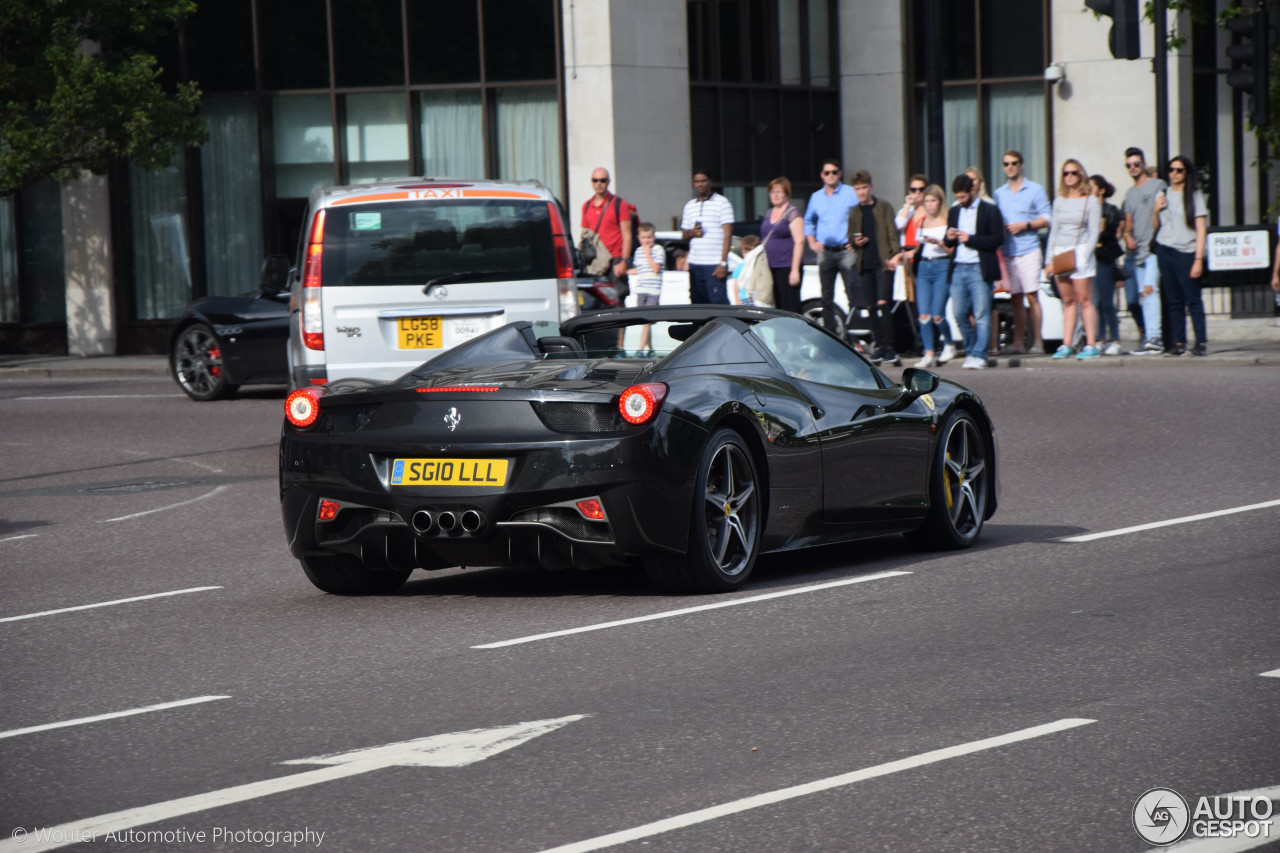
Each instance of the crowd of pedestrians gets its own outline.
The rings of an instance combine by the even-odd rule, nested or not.
[[[823,324],[834,331],[840,327],[834,291],[839,278],[849,307],[870,317],[873,361],[900,366],[893,311],[907,293],[916,307],[921,367],[935,367],[964,354],[963,369],[985,369],[999,346],[993,322],[993,292],[1003,288],[1011,297],[1013,328],[1005,353],[1043,352],[1041,289],[1042,274],[1062,303],[1064,340],[1051,356],[1087,360],[1124,353],[1114,295],[1120,287],[1140,337],[1129,354],[1205,355],[1207,339],[1201,283],[1205,268],[1207,206],[1190,159],[1176,155],[1164,167],[1167,182],[1148,167],[1141,148],[1126,149],[1123,163],[1132,181],[1119,208],[1112,200],[1118,189],[1072,157],[1062,163],[1053,200],[1043,186],[1027,177],[1022,152],[1009,149],[1000,160],[1006,181],[989,196],[980,168],[970,167],[950,181],[950,203],[942,185],[912,174],[900,209],[875,194],[871,174],[859,169],[845,183],[842,163],[830,158],[821,164],[821,187],[809,197],[802,210],[793,202],[791,181],[781,176],[768,183],[768,206],[750,243],[758,246],[772,278],[772,305],[793,312],[801,311],[802,262],[806,245],[816,255]],[[689,250],[672,255],[670,267],[651,224],[639,222],[634,207],[608,191],[609,173],[601,168],[592,172],[594,194],[582,206],[581,227],[597,234],[610,255],[608,274],[624,296],[634,279],[637,305],[658,304],[663,269],[688,269],[690,303],[727,304],[741,300],[730,264],[735,211],[729,199],[715,191],[711,173],[700,168],[693,173],[694,197],[683,206],[679,231]],[[1188,350],[1185,320],[1190,315],[1194,345]],[[1280,261],[1271,284],[1280,292]],[[647,328],[640,347],[651,348]],[[949,314],[960,333],[954,341]]]

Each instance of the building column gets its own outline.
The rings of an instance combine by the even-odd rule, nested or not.
[[[641,218],[666,230],[692,194],[686,0],[652,0],[643,4],[613,0],[602,2],[569,1],[562,4],[566,127],[568,207],[576,234],[580,207],[591,194],[590,173],[599,166],[608,169],[613,179],[612,189],[636,205]]]
[[[62,215],[65,264],[67,346],[69,355],[88,356],[113,354],[116,350],[116,336],[111,248],[109,191],[106,178],[84,172],[79,180],[62,185]]]
[[[907,112],[914,99],[906,71],[903,45],[905,23],[902,3],[864,3],[841,4],[839,20],[839,77],[843,147],[842,157],[846,182],[856,170],[864,169],[872,175],[876,195],[887,199],[896,207],[906,187],[908,145]],[[944,183],[938,176],[929,176],[935,183]]]

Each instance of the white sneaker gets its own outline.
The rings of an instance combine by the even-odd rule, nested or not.
[[[920,368],[927,368],[936,366],[939,363],[937,358],[931,355],[927,355],[916,362],[914,366]]]
[[[937,358],[937,364],[944,364],[956,357],[956,352],[952,343],[946,343],[940,354]]]
[[[1117,356],[1122,354],[1122,349],[1120,344],[1118,341],[1114,341],[1106,346],[1102,351],[1102,354],[1106,356]]]
[[[971,356],[966,358],[962,365],[962,369],[986,369],[988,365],[985,359],[984,359]]]

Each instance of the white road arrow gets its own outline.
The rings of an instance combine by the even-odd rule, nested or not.
[[[395,766],[431,767],[460,767],[482,760],[585,717],[576,715],[487,729],[481,729],[438,735],[387,745],[324,756],[282,762],[286,764],[312,764],[329,765],[320,769],[261,781],[48,827],[13,832],[11,837],[0,841],[0,853],[34,853],[101,838],[109,832],[118,832],[180,816]]]

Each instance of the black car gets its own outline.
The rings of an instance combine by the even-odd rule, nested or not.
[[[207,401],[229,396],[242,384],[288,384],[287,349],[289,330],[289,291],[287,286],[288,260],[275,256],[264,263],[259,290],[235,296],[211,296],[202,298],[187,306],[171,326],[169,341],[169,363],[172,376],[186,394],[196,401]]]
[[[927,547],[968,547],[997,508],[996,450],[990,417],[975,393],[926,371],[908,368],[899,387],[846,343],[805,318],[772,309],[701,305],[610,310],[561,323],[559,336],[538,338],[530,323],[511,323],[434,358],[394,382],[350,380],[294,391],[287,401],[279,458],[283,523],[290,549],[316,587],[332,593],[357,594],[395,591],[415,568],[505,565],[575,568],[639,565],[664,589],[727,592],[746,582],[760,553],[900,533]],[[608,358],[583,346],[593,335],[651,322],[656,342],[671,341],[669,351],[651,358]]]

